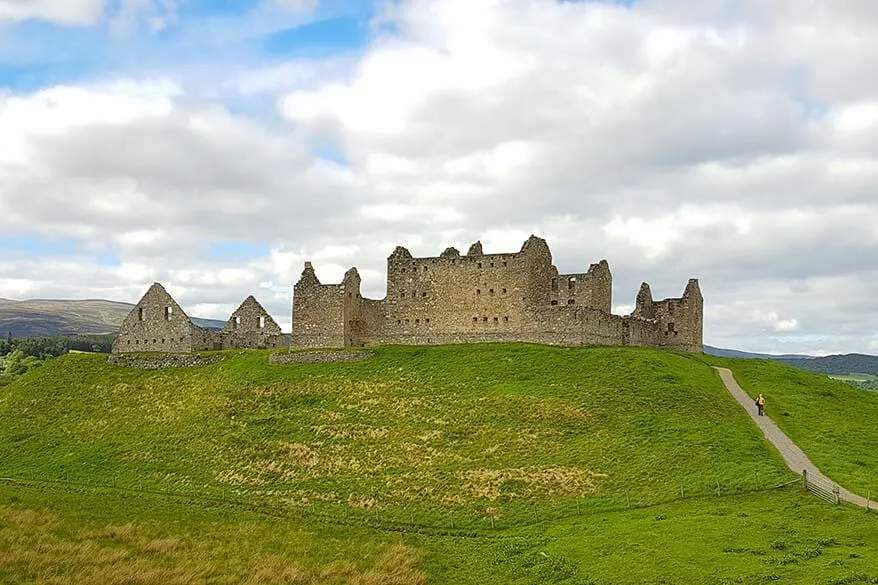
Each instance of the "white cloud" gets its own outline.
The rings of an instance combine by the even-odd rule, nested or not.
[[[878,77],[878,10],[874,2],[815,2],[807,12],[794,2],[647,0],[626,7],[611,3],[540,0],[423,0],[393,3],[384,15],[394,27],[377,35],[362,55],[256,65],[211,85],[216,69],[174,84],[161,78],[63,86],[0,98],[0,229],[4,233],[81,238],[85,241],[72,257],[86,269],[19,256],[0,265],[0,296],[106,296],[135,300],[153,279],[178,285],[180,301],[218,318],[252,291],[284,322],[289,320],[289,288],[311,258],[322,280],[336,283],[350,265],[358,266],[367,295],[383,295],[385,258],[399,243],[418,255],[435,255],[451,244],[462,250],[479,238],[488,250],[516,250],[531,232],[548,238],[558,268],[572,273],[603,257],[611,262],[618,311],[630,307],[641,280],[649,280],[657,297],[680,295],[688,277],[700,277],[706,300],[706,340],[711,344],[770,351],[863,350],[875,342],[878,316],[878,202],[873,194],[878,174]],[[193,40],[210,45],[272,30],[309,17],[309,1],[285,8],[265,2],[251,15],[193,28]],[[275,94],[285,124],[232,111],[221,100]],[[269,246],[266,256],[239,262],[208,257],[210,245],[228,240]],[[344,155],[347,166],[316,160],[310,145],[329,143]],[[95,268],[88,254],[117,254],[122,266]]]
[[[105,0],[0,0],[0,23],[5,20],[14,22],[32,19],[39,19],[53,21],[63,25],[80,26],[95,24],[101,17],[104,7]]]

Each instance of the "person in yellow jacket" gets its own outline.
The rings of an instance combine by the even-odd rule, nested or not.
[[[760,393],[756,399],[755,403],[757,407],[759,417],[764,415],[764,410],[765,400],[764,396]]]

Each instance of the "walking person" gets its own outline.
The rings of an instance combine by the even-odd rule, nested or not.
[[[764,410],[765,400],[764,396],[760,393],[756,399],[755,403],[756,403],[758,413],[759,417],[764,415]]]

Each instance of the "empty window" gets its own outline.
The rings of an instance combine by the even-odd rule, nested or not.
[[[265,317],[263,316],[259,316],[257,322],[257,327],[262,330],[265,326]]]
[[[575,304],[575,300],[573,299],[568,299],[567,303],[568,305],[572,305]]]
[[[407,272],[406,271],[406,268],[402,268],[401,271],[403,273]]]
[[[576,279],[574,278],[569,278],[568,281],[568,288],[570,289],[574,289],[576,284]]]
[[[499,321],[498,317],[494,317],[493,320],[494,323],[500,322]]]
[[[492,267],[494,267],[494,263],[492,261],[490,264],[490,267],[494,268]]]
[[[483,322],[487,322],[488,320],[488,319],[486,316],[482,318]]]
[[[164,316],[165,320],[169,320],[173,313],[173,308],[170,306],[166,306],[164,310]]]
[[[233,329],[237,329],[239,328],[241,323],[241,319],[240,316],[234,316],[233,319]]]
[[[400,324],[402,323],[401,319],[399,319],[398,318],[397,323]]]
[[[405,292],[400,292],[400,298],[404,298],[405,296]]]
[[[427,297],[427,293],[426,292],[422,292],[422,297]]]
[[[557,291],[558,289],[558,285],[557,278],[552,278],[551,283],[551,290],[553,291]]]
[[[426,318],[425,321],[426,323],[430,323],[430,318]]]
[[[502,293],[505,294],[507,293],[507,289],[506,288],[502,288]]]
[[[675,332],[675,327],[673,322],[669,323],[668,322],[667,330],[670,334],[671,333]]]
[[[412,292],[412,298],[415,298],[416,296],[416,292]]]
[[[142,307],[138,309],[138,319],[139,321],[143,321],[144,315],[144,310]]]
[[[509,321],[509,317],[507,316],[505,316],[504,319],[505,322],[508,322]]]
[[[473,322],[477,322],[478,321],[478,317],[473,317]]]
[[[478,268],[482,268],[482,263],[480,262],[478,262]]]
[[[415,323],[418,324],[420,323],[420,319],[418,317],[416,320],[415,318]]]
[[[489,293],[492,294],[494,294],[494,290],[492,287],[490,290],[489,288]]]
[[[139,345],[139,340],[135,340],[135,345]]]
[[[477,295],[480,295],[481,294],[481,290],[479,289],[477,289],[476,292]]]
[[[556,300],[552,300],[550,304],[553,305],[558,305],[558,301]]]
[[[129,345],[130,345],[130,340],[126,340],[126,344]]]
[[[427,271],[428,270],[428,266],[425,265],[423,268],[424,271]]]
[[[502,267],[507,267],[507,262],[505,261],[503,261],[502,265],[504,266]]]
[[[410,320],[409,319],[405,319],[405,323],[408,324],[409,324]]]
[[[152,342],[154,344],[158,343],[157,342],[157,339],[153,339]]]
[[[163,339],[165,338],[161,339],[161,343],[163,344],[165,343],[165,339]]]

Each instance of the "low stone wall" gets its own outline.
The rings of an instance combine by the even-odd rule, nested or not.
[[[374,353],[370,351],[355,350],[357,351],[333,351],[311,352],[297,352],[272,354],[268,361],[272,364],[317,363],[349,362],[363,361],[370,358]]]
[[[189,354],[166,354],[154,355],[120,354],[111,354],[107,361],[114,365],[125,367],[145,369],[164,369],[207,365],[219,362],[224,359],[224,355],[220,354],[205,356]]]

